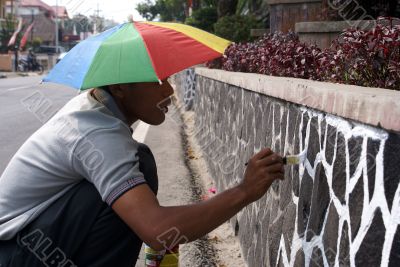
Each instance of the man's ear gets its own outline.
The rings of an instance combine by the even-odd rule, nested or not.
[[[117,84],[113,85],[110,85],[108,86],[110,91],[113,96],[121,99],[124,96],[122,88]]]

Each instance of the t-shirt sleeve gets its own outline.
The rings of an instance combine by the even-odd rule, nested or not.
[[[143,173],[139,170],[139,163],[138,150],[139,144],[131,136],[129,130],[122,125],[118,125],[113,128],[98,129],[80,138],[72,151],[71,159],[73,168],[81,175],[94,184],[101,196],[103,201],[110,205],[125,192],[138,185],[146,183]]]

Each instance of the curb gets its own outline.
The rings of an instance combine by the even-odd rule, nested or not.
[[[23,77],[34,77],[39,76],[41,75],[35,72],[26,72],[20,73],[12,72],[6,73],[2,72],[4,73],[0,73],[0,79],[10,78]]]
[[[185,163],[189,170],[192,187],[191,186],[193,200],[196,202],[212,197],[214,193],[209,192],[208,188],[215,186],[215,181],[211,178],[206,170],[208,168],[207,164],[204,160],[202,152],[197,142],[196,136],[192,134],[194,130],[193,111],[186,111],[179,97],[175,96],[174,106],[178,110],[177,114],[182,121],[181,135],[182,137],[182,143],[185,153]],[[248,266],[243,258],[240,243],[229,220],[206,235],[196,243],[196,249],[199,255],[199,265],[192,266],[205,266],[209,267],[216,266],[220,267],[227,266],[237,266],[246,267]],[[173,85],[174,89],[176,89],[175,83]]]

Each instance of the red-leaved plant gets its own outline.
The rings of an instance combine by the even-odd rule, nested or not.
[[[334,41],[331,48],[328,52],[328,57],[321,60],[321,74],[324,80],[357,85],[371,87],[379,87],[400,90],[400,25],[394,25],[392,18],[387,19],[379,18],[376,25],[371,31],[363,31],[355,29],[350,29],[343,32],[340,37]]]
[[[392,18],[379,18],[375,27],[369,31],[363,31],[355,29],[345,30],[333,43],[329,49],[322,50],[314,45],[305,44],[299,41],[298,36],[293,33],[284,34],[280,33],[269,34],[254,42],[234,44],[227,48],[222,59],[222,69],[230,71],[259,73],[269,75],[301,78],[358,85],[372,87],[379,87],[400,90],[400,26],[395,24]],[[208,64],[209,67],[219,67],[221,60]]]
[[[223,69],[231,71],[247,72],[251,72],[269,75],[313,79],[317,78],[316,66],[321,50],[317,47],[313,45],[307,45],[299,41],[298,36],[291,32],[288,34],[278,33],[267,35],[255,42],[251,43],[232,44],[226,51],[222,60],[223,64]]]

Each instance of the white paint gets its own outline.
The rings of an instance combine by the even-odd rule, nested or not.
[[[25,89],[31,88],[34,86],[30,85],[28,86],[23,86],[11,88],[10,88],[5,91],[13,91]]]
[[[359,137],[363,137],[365,136],[377,140],[387,139],[388,133],[384,130],[372,127],[368,125],[353,122],[354,127],[347,121],[339,117],[329,114],[325,115],[326,123],[334,127],[346,137],[344,138]]]
[[[150,125],[141,121],[140,121],[136,128],[135,129],[132,135],[133,139],[137,141],[138,142],[143,143],[146,137]]]

